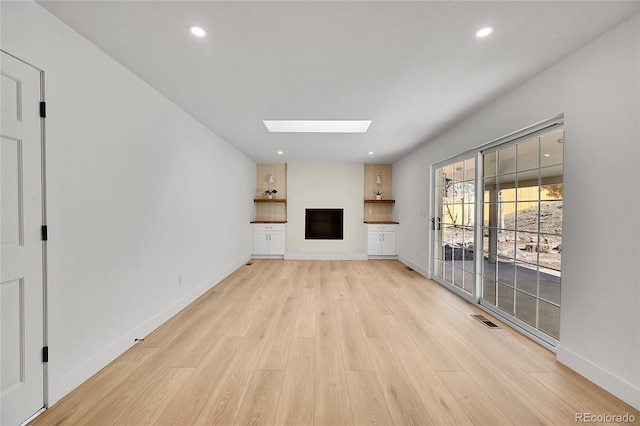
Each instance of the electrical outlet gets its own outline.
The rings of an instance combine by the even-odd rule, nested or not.
[[[183,283],[183,274],[178,274],[178,284],[180,287]]]

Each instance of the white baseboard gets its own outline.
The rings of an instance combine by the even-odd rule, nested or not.
[[[426,278],[431,279],[432,279],[430,272],[426,269],[416,264],[412,261],[404,257],[400,256],[398,256],[398,260],[404,264],[410,267],[414,270],[416,271]]]
[[[225,278],[249,261],[250,255],[240,260],[217,275],[213,277],[155,315],[116,341],[112,343],[99,352],[90,357],[86,361],[72,369],[49,386],[49,406],[51,406],[107,365],[135,344],[134,338],[142,338],[146,336],[194,301]]]
[[[256,254],[252,254],[251,257],[253,259],[284,259],[284,255],[268,255]]]
[[[363,253],[351,253],[329,252],[287,252],[284,258],[287,260],[367,260],[368,256]]]
[[[623,379],[612,374],[572,351],[564,347],[561,344],[556,347],[556,359],[560,362],[630,405],[636,409],[640,410],[640,387],[632,384]]]

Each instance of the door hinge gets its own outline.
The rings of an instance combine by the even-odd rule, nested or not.
[[[49,360],[49,355],[48,346],[44,346],[42,349],[42,361],[43,363],[47,363]]]
[[[42,101],[44,102],[40,102],[40,117],[42,118],[46,118],[46,102]]]
[[[42,241],[48,241],[48,229],[47,225],[43,225],[41,228]]]

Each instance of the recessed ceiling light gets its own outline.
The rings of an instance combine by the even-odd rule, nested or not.
[[[551,154],[545,153],[542,155],[547,158],[551,157]]]
[[[375,153],[373,152],[368,152],[369,155],[373,155]]]
[[[198,26],[191,26],[190,25],[189,30],[193,35],[200,37],[204,37],[206,34],[205,30],[202,28]]]
[[[283,153],[283,151],[277,151],[278,156],[279,155],[282,155]]]
[[[302,133],[366,133],[371,123],[371,120],[263,120],[263,122],[269,132]]]
[[[493,30],[494,29],[490,27],[486,27],[481,29],[476,33],[476,37],[481,38],[488,36]]]

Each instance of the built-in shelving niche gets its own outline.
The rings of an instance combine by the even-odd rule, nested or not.
[[[287,221],[286,197],[287,193],[287,171],[286,164],[282,163],[278,164],[257,164],[256,183],[256,191],[254,199],[256,208],[256,213],[254,223],[283,223]],[[271,199],[264,195],[264,191],[277,189],[277,193],[273,195]]]
[[[392,164],[364,164],[364,222],[381,223],[392,223],[392,213],[394,202],[392,191]],[[376,200],[375,190],[383,191],[382,200]]]

